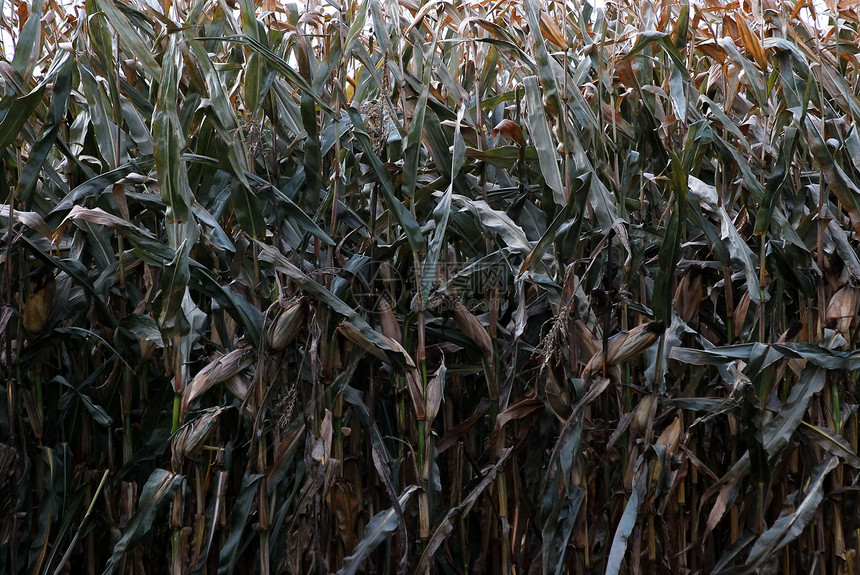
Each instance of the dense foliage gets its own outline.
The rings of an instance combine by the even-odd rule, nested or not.
[[[14,0],[0,5],[5,57],[0,58],[0,370],[0,573],[713,573],[717,572],[854,573],[858,527],[857,315],[860,304],[860,116],[857,13],[849,1],[816,9],[806,2],[610,2],[601,9],[582,2],[355,0],[296,3],[211,0],[86,0],[85,4]]]

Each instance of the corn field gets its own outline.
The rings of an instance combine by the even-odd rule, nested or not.
[[[853,1],[612,0],[595,7],[582,0],[306,0],[81,0],[0,1],[0,488],[0,573],[531,574],[855,573],[860,522],[857,382],[860,291],[860,7]]]

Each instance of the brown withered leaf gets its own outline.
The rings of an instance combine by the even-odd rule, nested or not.
[[[534,412],[540,409],[544,406],[544,402],[538,398],[534,397],[527,397],[520,400],[497,415],[495,428],[497,432],[504,427],[504,425],[513,420],[521,419],[525,418]]]
[[[540,31],[545,38],[560,48],[566,48],[568,44],[565,40],[563,33],[551,16],[546,11],[542,10],[540,12]]]
[[[615,429],[612,433],[607,441],[606,446],[607,450],[611,449],[629,427],[633,421],[636,415],[636,410],[625,413],[625,414],[621,417]]]
[[[488,358],[492,358],[494,353],[492,342],[486,330],[479,320],[460,302],[454,301],[453,315],[458,326],[463,335],[476,344],[483,354]]]
[[[44,414],[34,389],[22,388],[20,391],[20,398],[24,406],[30,426],[33,431],[33,435],[38,439],[43,438],[44,426]]]
[[[129,220],[131,219],[125,191],[125,184],[118,182],[112,186],[112,195],[119,209],[121,215],[124,219]]]
[[[708,40],[699,43],[696,48],[713,60],[722,63],[726,62],[727,55],[724,48],[723,48],[713,40]]]
[[[735,307],[733,315],[734,329],[734,334],[733,332],[734,339],[738,339],[743,331],[750,303],[750,299],[749,292],[745,292],[737,306]]]
[[[436,444],[437,453],[442,453],[457,443],[458,440],[480,421],[482,420],[489,410],[490,402],[486,397],[483,397],[471,415],[465,420],[449,429]]]
[[[516,142],[519,146],[525,146],[525,139],[524,139],[521,127],[513,121],[508,119],[502,119],[492,130],[491,135],[495,138],[500,136],[508,140]]]
[[[677,452],[680,444],[681,433],[682,429],[681,424],[681,418],[678,416],[673,419],[672,423],[663,430],[655,443],[657,445],[664,445],[667,449],[667,455],[672,456]]]
[[[741,34],[736,20],[726,14],[723,18],[724,33],[728,35],[734,40],[736,44],[742,44]]]
[[[856,320],[860,306],[860,290],[849,285],[845,285],[832,296],[828,304],[826,311],[826,318],[828,323],[828,327],[835,329],[848,341],[851,339],[850,330],[852,324]]]
[[[5,204],[0,204],[0,217],[5,218],[10,218],[10,213],[16,222],[21,222],[26,226],[38,232],[43,236],[47,238],[51,236],[51,230],[43,218],[39,214],[35,212],[16,210],[12,211],[9,205]]]
[[[384,298],[380,297],[377,304],[377,310],[379,313],[379,320],[380,328],[383,334],[393,340],[402,343],[402,333],[401,328],[388,301]]]
[[[577,320],[574,324],[574,332],[577,339],[577,343],[582,360],[587,362],[593,358],[601,349],[601,342],[581,320]]]
[[[767,58],[763,47],[758,37],[750,29],[744,18],[738,18],[736,22],[739,34],[741,39],[740,42],[755,61],[760,69],[767,70]]]
[[[571,408],[570,407],[571,401],[570,394],[567,389],[567,383],[565,371],[558,361],[554,357],[550,357],[545,365],[546,379],[545,378],[546,394],[546,398],[549,403],[553,413],[563,421],[569,417]]]
[[[701,268],[697,266],[693,266],[686,271],[679,282],[674,295],[675,303],[675,308],[678,315],[685,323],[689,323],[698,315],[703,293],[702,284],[702,272]]]

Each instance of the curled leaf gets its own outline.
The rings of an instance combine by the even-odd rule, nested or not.
[[[349,321],[343,320],[337,329],[345,338],[382,362],[391,363],[393,357],[410,369],[415,367],[414,361],[405,349],[396,341],[382,334],[372,331],[368,332],[360,330]]]
[[[493,129],[491,133],[494,138],[500,136],[508,140],[515,141],[520,147],[525,146],[525,139],[524,139],[521,127],[514,121],[507,119],[502,119]]]
[[[38,213],[18,210],[12,210],[8,204],[0,204],[0,217],[7,218],[11,216],[14,220],[22,223],[26,226],[38,232],[43,236],[47,238],[51,236],[51,231],[44,219]]]

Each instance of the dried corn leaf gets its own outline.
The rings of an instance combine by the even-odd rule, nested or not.
[[[402,343],[402,332],[399,324],[391,306],[385,298],[380,297],[377,304],[377,310],[379,313],[380,329],[385,336],[399,343]]]
[[[39,233],[46,238],[50,238],[52,235],[50,229],[44,219],[38,213],[18,210],[12,210],[9,205],[4,204],[0,204],[0,217],[7,218],[11,216],[14,220],[22,223],[26,226]]]
[[[828,326],[837,330],[847,341],[851,341],[851,334],[850,329],[853,323],[856,323],[857,316],[860,309],[860,292],[857,288],[845,285],[832,296],[826,308],[826,318],[828,321]]]
[[[466,338],[473,342],[488,360],[494,356],[494,350],[492,342],[489,335],[484,327],[478,319],[461,303],[456,300],[453,307],[453,314],[456,322],[460,330]]]

